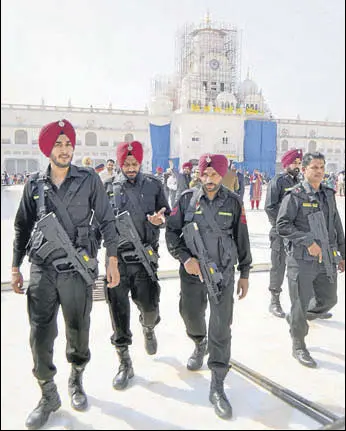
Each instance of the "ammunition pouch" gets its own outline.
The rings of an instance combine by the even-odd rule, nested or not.
[[[145,235],[145,239],[144,241],[149,244],[159,243],[160,228],[158,226],[154,226],[153,224],[146,220],[144,223]]]
[[[101,246],[102,236],[99,230],[96,226],[92,225],[90,226],[81,226],[76,228],[77,234],[75,243],[76,247],[82,248],[88,251],[88,254],[92,257],[96,257]]]
[[[58,249],[52,248],[45,238],[43,234],[39,229],[35,229],[26,247],[26,251],[28,258],[29,262],[38,265],[50,265],[56,259],[66,256],[66,252],[62,248]]]

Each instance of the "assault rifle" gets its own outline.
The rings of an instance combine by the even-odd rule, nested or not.
[[[145,245],[143,244],[131,217],[129,211],[125,211],[115,216],[116,220],[116,226],[122,243],[130,243],[134,248],[134,250],[125,251],[121,253],[121,257],[127,262],[131,263],[138,262],[142,264],[153,282],[158,282],[158,277],[156,271],[156,266],[158,262],[158,255],[153,249],[151,245]]]
[[[330,246],[329,241],[329,235],[326,227],[326,223],[324,215],[322,211],[317,211],[319,212],[312,213],[308,215],[308,220],[311,232],[313,235],[316,241],[320,246],[322,250],[322,262],[324,265],[326,270],[327,276],[331,282],[336,282],[336,265],[340,262],[341,258],[338,253],[336,248]]]
[[[38,221],[37,221],[35,229],[42,234],[46,241],[35,251],[36,255],[44,261],[51,253],[59,249],[63,249],[66,253],[66,257],[55,259],[52,264],[58,273],[63,273],[75,271],[79,273],[83,278],[88,286],[93,285],[95,279],[92,274],[97,271],[97,260],[94,258],[90,258],[86,251],[81,248],[76,249],[73,245],[68,235],[53,212],[50,212]]]
[[[212,300],[217,304],[220,302],[221,288],[221,283],[223,279],[222,273],[219,272],[216,264],[209,259],[206,248],[204,244],[197,225],[197,224],[193,222],[185,225],[182,230],[186,245],[195,258],[199,261],[203,282],[206,284],[208,292]]]

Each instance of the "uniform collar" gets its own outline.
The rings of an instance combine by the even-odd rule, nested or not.
[[[79,171],[77,167],[76,166],[71,164],[66,176],[65,179],[67,178],[74,177],[78,177],[83,176],[83,173]],[[51,165],[49,164],[47,168],[46,173],[47,178],[50,178],[51,176]]]
[[[122,184],[128,183],[132,185],[141,184],[144,180],[144,175],[140,171],[137,175],[134,182],[132,182],[124,175],[123,171],[121,171],[118,178],[119,182]]]
[[[227,195],[226,188],[221,183],[221,186],[217,192],[213,200],[213,201],[220,200],[223,202],[226,199]],[[206,199],[204,200],[209,200],[209,199],[202,186],[201,189],[201,197],[203,197]]]
[[[320,190],[321,192],[321,185],[320,188],[317,190],[316,190],[312,187],[308,181],[304,180],[303,180],[302,184],[305,190],[308,194],[315,194],[319,192]]]

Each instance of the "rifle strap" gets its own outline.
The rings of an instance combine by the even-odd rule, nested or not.
[[[230,256],[231,250],[228,250],[227,244],[225,242],[226,239],[225,236],[228,232],[227,230],[223,232],[215,220],[215,216],[218,211],[218,206],[213,212],[205,201],[200,199],[203,194],[203,189],[198,187],[193,193],[188,209],[185,214],[184,221],[187,222],[192,222],[198,201],[202,210],[202,214],[205,220],[214,233],[218,236],[219,240],[219,252],[221,260],[223,265],[227,265]]]
[[[334,213],[336,205],[335,201],[330,202],[328,199],[328,196],[326,192],[323,191],[318,193],[318,199],[315,194],[311,193],[308,193],[309,198],[310,202],[316,201],[318,202],[320,207],[320,211],[324,214],[323,209],[327,204],[328,208],[328,227],[326,222],[326,226],[328,233],[328,238],[330,243],[334,242],[334,237],[330,238],[331,232],[334,232]],[[333,195],[333,200],[335,199]]]
[[[192,221],[195,213],[197,204],[198,204],[203,193],[203,189],[201,188],[196,188],[194,191],[192,196],[187,210],[185,213],[184,218],[184,222],[188,223]]]
[[[134,190],[125,188],[120,183],[115,183],[113,186],[113,201],[116,209],[119,211],[122,205],[121,199],[121,195],[124,194],[127,196],[131,204],[133,213],[138,214],[145,217],[146,216],[146,212],[142,206],[141,200],[139,198],[144,183],[143,182],[139,193],[139,197]]]
[[[336,209],[336,203],[334,193],[332,197],[332,202],[328,201],[328,197],[326,195],[327,199],[328,209],[329,214],[328,221],[328,234],[330,235],[331,232],[334,232],[335,228],[334,227],[334,216]],[[331,238],[330,239],[330,243],[335,242],[336,242],[336,237],[335,235]]]
[[[75,235],[76,229],[67,210],[67,207],[84,181],[88,177],[76,177],[71,184],[62,201],[60,198],[54,191],[51,184],[47,180],[45,185],[45,189],[50,200],[55,206],[55,211],[59,214],[65,228],[70,238],[74,243],[75,239]]]
[[[46,215],[45,196],[45,176],[41,174],[40,175],[37,181],[38,194],[37,207],[37,216],[38,220],[39,220]]]

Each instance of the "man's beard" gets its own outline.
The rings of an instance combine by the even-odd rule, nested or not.
[[[296,169],[287,169],[287,172],[294,177],[297,177],[299,175],[300,171],[300,169],[298,168],[294,168]]]
[[[221,184],[208,183],[204,185],[203,188],[206,193],[209,192],[216,192],[220,189],[221,185]],[[206,186],[208,185],[209,186],[213,185],[214,186],[213,189],[209,189],[209,191]]]
[[[70,167],[72,162],[71,158],[68,162],[62,163],[58,162],[58,161],[55,157],[51,157],[51,161],[55,164],[54,165],[60,168],[63,168]]]
[[[132,172],[130,173],[134,175],[132,176],[128,176],[123,170],[122,172],[125,177],[126,178],[130,181],[135,181],[139,173],[140,172]]]

